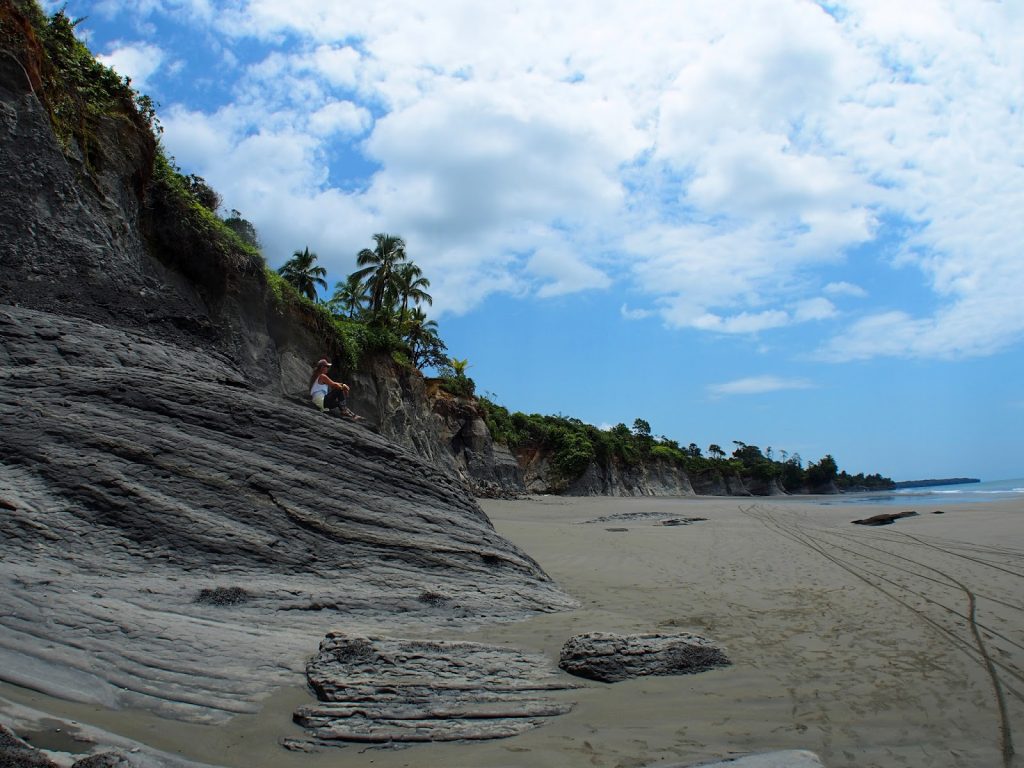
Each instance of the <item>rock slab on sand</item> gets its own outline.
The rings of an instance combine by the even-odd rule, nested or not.
[[[596,632],[573,636],[562,647],[559,666],[570,674],[604,682],[616,682],[641,676],[691,674],[731,664],[723,650],[713,645],[708,639],[688,633],[672,634],[645,634],[623,635]]]
[[[286,740],[285,746],[298,750],[347,742],[414,742],[494,739],[512,736],[543,724],[546,719],[570,711],[573,705],[548,698],[545,693],[575,687],[550,667],[544,656],[471,642],[429,641],[368,637],[332,632],[321,643],[319,652],[307,665],[307,680],[320,701],[298,708],[293,719],[307,729],[312,739]]]
[[[697,765],[687,765],[664,766],[660,768],[824,768],[823,764],[815,753],[803,750],[788,750],[768,753],[762,753],[710,763],[701,763]]]

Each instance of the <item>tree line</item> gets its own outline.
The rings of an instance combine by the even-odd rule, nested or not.
[[[737,440],[732,441],[735,447],[729,455],[719,444],[710,444],[706,450],[692,442],[685,446],[666,436],[654,437],[649,422],[637,417],[631,428],[622,422],[609,429],[601,429],[576,418],[512,412],[482,396],[479,400],[493,439],[513,450],[538,449],[549,453],[551,466],[559,481],[566,484],[579,477],[592,462],[603,464],[615,463],[623,467],[638,466],[649,461],[660,461],[676,465],[691,475],[714,471],[752,477],[766,483],[777,482],[787,493],[826,488],[833,484],[842,491],[892,489],[893,481],[880,475],[849,474],[839,470],[835,460],[829,453],[817,461],[805,463],[799,454],[760,448]]]

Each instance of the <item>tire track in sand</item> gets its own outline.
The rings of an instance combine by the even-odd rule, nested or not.
[[[977,599],[973,590],[961,581],[938,569],[921,563],[915,563],[947,580],[946,586],[959,588],[967,596],[968,608],[966,615],[951,611],[967,621],[972,641],[965,640],[912,605],[908,601],[869,578],[869,573],[854,563],[843,559],[828,551],[825,546],[835,547],[814,536],[805,528],[801,529],[782,521],[768,509],[755,504],[745,508],[739,507],[740,512],[782,536],[817,553],[876,591],[891,599],[934,628],[951,644],[982,665],[991,683],[999,716],[1000,746],[1003,768],[1013,768],[1015,751],[1011,724],[1003,688],[1024,702],[1024,694],[1010,686],[1004,686],[997,668],[1024,683],[1024,675],[992,659],[979,627],[977,616]],[[918,598],[935,603],[928,597],[881,575],[872,573],[870,575]],[[981,560],[979,564],[997,568],[1017,577],[1022,575]],[[975,559],[932,545],[936,549],[950,556],[959,556],[971,560]],[[855,556],[872,559],[862,554],[846,549]],[[889,563],[889,567],[900,568],[896,564]],[[819,533],[832,533],[817,528]],[[948,606],[936,603],[949,611]]]

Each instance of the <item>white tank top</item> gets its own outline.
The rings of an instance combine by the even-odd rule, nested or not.
[[[312,398],[319,394],[326,395],[328,392],[328,385],[320,382],[318,378],[311,387],[310,394]]]

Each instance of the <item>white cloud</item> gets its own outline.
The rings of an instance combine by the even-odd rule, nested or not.
[[[131,78],[133,87],[141,91],[146,91],[148,80],[160,67],[165,55],[162,49],[154,45],[145,43],[118,43],[110,53],[96,56],[100,62],[112,68],[120,74]]]
[[[351,6],[314,0],[242,0],[228,4],[189,0],[187,14],[230,40],[245,35],[262,42],[268,52],[238,83],[235,104],[205,115],[179,108],[164,137],[178,155],[254,216],[267,239],[276,245],[301,240],[300,222],[324,240],[327,264],[342,273],[372,231],[400,232],[432,280],[437,312],[467,310],[495,291],[550,296],[624,283],[644,295],[668,326],[747,335],[811,321],[852,322],[821,346],[820,355],[834,360],[883,354],[939,357],[987,354],[1024,339],[1024,268],[1019,245],[1024,239],[1024,100],[1018,80],[1024,65],[1024,19],[1006,4],[841,2],[831,16],[817,4],[793,0],[696,4],[609,0],[597,14],[584,0],[477,3],[443,0],[426,10],[412,0]],[[891,236],[890,221],[906,222],[902,242],[887,244],[897,263],[916,270],[935,302],[863,309],[860,315],[840,315],[828,297],[869,298],[856,277],[874,239]],[[373,173],[350,181],[327,173],[332,159],[346,152],[362,156]],[[137,0],[135,12],[144,17],[167,9],[155,0]]]
[[[785,312],[777,310],[769,310],[757,313],[751,313],[743,312],[736,315],[725,317],[709,313],[703,314],[693,320],[690,325],[695,328],[725,333],[753,333],[786,325],[790,322],[790,316]]]
[[[837,314],[835,306],[828,300],[820,297],[800,301],[793,307],[793,318],[794,322],[804,322],[831,318]]]
[[[631,320],[641,320],[646,319],[655,315],[655,312],[651,310],[641,309],[640,308],[634,309],[629,308],[625,303],[620,308],[620,313],[622,317]]]
[[[855,284],[845,281],[829,282],[824,287],[824,292],[830,295],[837,296],[849,296],[857,298],[866,298],[868,294],[866,290]]]
[[[526,265],[527,272],[541,279],[543,283],[536,294],[542,298],[550,297],[590,289],[605,289],[612,283],[607,275],[587,264],[566,245],[540,248],[531,256]]]
[[[707,391],[714,397],[718,397],[734,395],[752,395],[784,390],[805,389],[812,388],[814,384],[804,379],[785,378],[772,375],[761,375],[763,376],[748,377],[709,386]]]
[[[318,136],[324,137],[336,133],[352,135],[359,135],[367,129],[372,120],[369,111],[349,101],[331,102],[310,115],[308,124],[311,131]]]

